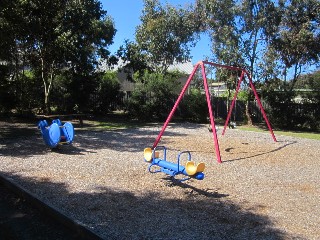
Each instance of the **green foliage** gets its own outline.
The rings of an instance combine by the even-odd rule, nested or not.
[[[279,127],[283,129],[304,129],[316,131],[320,131],[320,120],[319,115],[320,111],[319,104],[309,103],[311,102],[299,103],[295,102],[294,99],[297,95],[296,92],[290,91],[270,91],[266,94],[263,94],[266,96],[265,99],[269,105],[268,109],[269,111],[269,117],[271,121],[274,125]]]
[[[41,86],[41,80],[34,75],[34,72],[30,71],[25,71],[15,82],[15,86],[14,88],[16,92],[15,96],[16,98],[16,103],[15,107],[18,112],[23,112],[27,111],[31,112],[32,109],[36,109],[42,103],[43,89],[38,87]]]
[[[106,113],[112,110],[115,110],[116,106],[114,105],[119,98],[121,97],[120,90],[120,84],[116,74],[116,72],[106,72],[100,80],[96,94],[98,97],[98,104],[96,104],[99,112]]]
[[[124,72],[127,73],[127,79],[131,81],[133,81],[131,74],[133,72],[137,75],[142,75],[145,70],[151,70],[147,62],[147,56],[137,44],[128,40],[126,40],[124,44],[119,49],[117,53],[118,57],[122,59],[125,64],[123,68]]]
[[[146,121],[151,120],[154,118],[153,113],[154,115],[154,111],[153,107],[147,97],[147,92],[146,92],[141,89],[140,90],[136,89],[132,94],[130,98],[126,103],[127,107],[126,108],[130,117],[135,118],[139,120]]]
[[[284,63],[287,68],[299,63],[303,64],[314,60],[318,60],[319,56],[319,34],[318,30],[319,18],[320,3],[316,0],[306,0],[302,1],[298,1],[282,2],[279,7],[279,11],[283,16],[277,30],[277,32],[274,36],[273,43],[276,48],[279,52]]]
[[[292,69],[294,74],[293,79],[293,83],[290,89],[291,91],[294,87],[295,81],[297,80],[303,66],[309,64],[315,63],[319,61],[320,49],[320,36],[319,31],[320,17],[319,19],[320,3],[318,0],[308,0],[298,1],[280,1],[277,11],[281,17],[279,22],[275,27],[273,32],[269,35],[271,46],[277,54],[279,59],[284,64],[284,72],[285,78],[289,69]]]
[[[290,89],[291,87],[292,81],[288,82],[287,83],[278,79],[269,80],[262,84],[261,85],[263,99],[268,102],[267,109],[269,113],[269,117],[274,125],[281,128],[292,129],[305,129],[318,131],[320,128],[320,82],[319,71],[314,72],[316,73],[300,76],[295,84],[295,88],[292,90],[288,90],[288,84]]]
[[[204,20],[206,25],[206,28],[211,36],[212,42],[211,46],[212,46],[213,57],[214,61],[224,64],[231,65],[235,65],[242,64],[242,59],[240,49],[240,38],[236,23],[237,11],[237,7],[235,1],[216,0],[212,1],[206,0],[201,0],[198,6],[202,10],[203,6],[205,6],[205,10],[204,12],[205,16]]]
[[[147,61],[152,67],[154,69],[159,72],[166,72],[167,68],[176,61],[179,62],[184,61],[189,58],[190,52],[189,48],[195,40],[195,32],[197,31],[197,27],[193,18],[192,19],[193,14],[190,9],[176,8],[170,5],[162,6],[161,5],[158,0],[144,0],[144,7],[141,18],[141,24],[136,31],[136,38],[138,46],[147,56]]]
[[[109,53],[105,48],[111,44],[115,31],[111,18],[107,16],[105,11],[102,10],[101,3],[95,0],[81,1],[53,1],[49,0],[37,1],[32,0],[28,1],[9,1],[5,0],[1,5],[0,18],[0,61],[9,67],[10,75],[17,84],[26,84],[21,88],[26,89],[30,87],[39,88],[39,83],[43,84],[44,104],[47,111],[49,111],[51,91],[56,81],[56,76],[63,74],[67,70],[71,80],[79,81],[79,84],[72,84],[81,88],[82,85],[84,92],[89,84],[84,82],[94,77],[94,69],[97,63],[97,56],[108,57]],[[38,82],[28,82],[23,73],[24,69],[30,69],[34,74]],[[26,103],[22,103],[21,106],[26,107]],[[21,101],[19,96],[15,96]],[[31,84],[37,84],[35,87]]]
[[[277,126],[279,126],[283,128],[291,128],[289,127],[294,125],[293,124],[294,119],[293,112],[289,107],[293,104],[294,93],[293,92],[283,91],[276,91],[272,90],[264,94],[265,98],[268,103],[270,106],[270,112],[269,114],[271,122]]]
[[[169,73],[165,75],[158,73],[152,73],[145,71],[141,79],[136,79],[137,87],[133,93],[131,97],[127,103],[127,108],[128,112],[132,117],[137,118],[141,120],[160,119],[164,119],[169,113],[173,105],[177,95],[177,89],[179,85],[177,84],[177,80],[181,74],[179,73]]]
[[[248,101],[249,97],[249,95],[248,91],[242,90],[240,90],[237,95],[237,100],[244,101]],[[227,91],[220,95],[220,97],[225,98],[229,98],[229,100],[232,100],[234,96],[235,92],[235,90],[231,90],[233,91],[230,91],[230,95]]]
[[[99,73],[89,75],[84,78],[80,75],[71,75],[67,71],[56,77],[56,83],[52,92],[52,107],[58,112],[69,113],[73,112],[76,113],[80,112],[101,113],[105,114],[117,107],[121,97],[120,88],[120,84],[117,77],[116,72],[107,72],[103,74]],[[74,78],[78,78],[75,81]]]
[[[11,81],[8,81],[9,77],[9,70],[7,66],[1,65],[0,66],[0,112],[8,112],[15,107],[16,103],[16,100],[14,96],[14,87]]]
[[[205,123],[207,122],[208,112],[208,107],[206,99],[206,96],[203,92],[202,94],[200,89],[193,88],[190,91],[184,98],[179,109],[180,111],[181,116],[185,119],[186,119],[190,120],[194,122]]]

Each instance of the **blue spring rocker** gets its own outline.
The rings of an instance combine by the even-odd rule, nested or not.
[[[39,121],[38,125],[38,129],[40,129],[42,135],[45,143],[48,147],[53,148],[57,147],[59,143],[60,144],[71,144],[73,140],[74,136],[74,129],[73,125],[69,122],[67,122],[63,124],[60,120],[61,119],[56,119],[54,120],[53,120],[51,125],[49,126],[46,120],[43,120]]]

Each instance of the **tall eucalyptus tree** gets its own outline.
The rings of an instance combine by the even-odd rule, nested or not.
[[[141,25],[136,28],[136,40],[138,45],[142,52],[146,54],[148,63],[152,65],[152,68],[160,72],[164,72],[169,68],[167,67],[175,62],[182,62],[189,59],[190,55],[190,47],[195,42],[197,29],[196,23],[194,20],[193,11],[191,11],[191,5],[187,7],[176,7],[169,5],[162,6],[158,0],[144,0],[144,7],[141,18]]]
[[[284,66],[284,79],[287,80],[286,77],[289,70],[293,70],[292,83],[289,90],[292,90],[304,66],[318,63],[320,59],[320,2],[317,0],[292,0],[290,1],[278,0],[278,15],[281,16],[279,24],[274,26],[276,27],[269,36],[271,45],[278,55],[281,62]]]

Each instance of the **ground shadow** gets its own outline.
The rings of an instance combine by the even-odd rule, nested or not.
[[[288,142],[285,144],[270,151],[268,151],[252,155],[238,158],[226,160],[223,160],[223,162],[231,162],[241,160],[248,159],[260,156],[265,155],[282,150],[282,149],[287,147],[293,144],[295,144],[298,142],[296,141],[290,141],[292,142]],[[227,152],[231,152],[230,151],[236,148],[228,148],[224,150]],[[246,144],[248,143],[243,143]]]
[[[151,128],[137,128],[102,131],[87,130],[80,128],[75,128],[75,136],[72,145],[64,145],[60,146],[56,149],[51,149],[46,146],[40,132],[34,124],[18,123],[12,124],[5,122],[1,122],[0,127],[0,156],[30,157],[36,155],[48,154],[52,151],[63,154],[76,155],[82,155],[88,152],[94,152],[100,149],[110,149],[120,151],[140,152],[146,147],[151,147],[156,137],[159,133],[159,127]],[[169,128],[165,133],[166,136],[184,136],[185,134],[172,131]]]
[[[224,194],[220,193],[215,189],[200,189],[193,186],[186,181],[180,181],[174,178],[169,176],[170,177],[167,177],[161,178],[166,181],[166,185],[170,187],[174,187],[177,186],[183,189],[187,189],[186,194],[192,195],[195,194],[201,195],[210,198],[223,198],[229,196],[228,194]]]
[[[205,194],[206,190],[197,189],[189,185],[178,184],[167,188],[168,196],[163,197],[155,190],[151,189],[142,195],[129,191],[121,191],[97,185],[94,192],[69,192],[67,184],[50,182],[48,179],[38,180],[4,172],[0,172],[29,191],[55,207],[81,224],[91,229],[105,239],[224,239],[294,239],[296,236],[289,236],[284,232],[276,228],[271,220],[266,216],[257,214],[252,211],[246,211],[236,204],[227,199],[223,193]],[[173,188],[185,188],[187,196],[182,199],[170,197],[170,193]]]

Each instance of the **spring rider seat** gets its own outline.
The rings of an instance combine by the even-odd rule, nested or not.
[[[43,120],[39,121],[38,125],[38,129],[40,129],[42,135],[45,143],[48,147],[53,148],[57,147],[58,144],[71,144],[73,140],[74,136],[74,129],[73,125],[69,122],[67,122],[63,124],[61,123],[60,119],[57,119],[53,120],[51,125],[49,126],[46,120]]]

